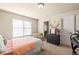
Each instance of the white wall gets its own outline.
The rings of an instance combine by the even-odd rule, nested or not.
[[[32,32],[35,33],[33,32],[38,32],[38,20],[36,19],[34,19],[23,16],[12,13],[1,10],[0,11],[0,34],[2,34],[3,35],[5,39],[10,38],[12,38],[12,19],[17,19],[29,21],[32,21]]]
[[[41,33],[43,33],[44,29],[43,31],[43,25],[44,23],[42,22],[49,21],[49,23],[53,25],[54,26],[56,26],[59,22],[60,24],[60,19],[59,21],[60,18],[56,16],[52,17],[43,18],[39,19],[38,24],[38,31]]]
[[[61,23],[61,20],[62,18],[70,15],[79,14],[79,10],[72,10],[72,11],[68,11],[69,12],[61,13],[61,14],[57,14],[52,16],[50,16],[46,18],[42,18],[39,20],[39,32],[42,32],[43,33],[43,22],[47,20],[52,23],[52,26],[53,24],[56,24],[55,22],[57,22],[57,23]],[[64,40],[64,39],[61,39],[61,41],[60,40],[61,44],[70,45],[70,43],[69,40]],[[73,17],[72,17],[69,19],[67,20],[67,22],[68,22],[68,20],[72,20]],[[74,24],[72,22],[69,22],[69,23],[71,23],[72,25]],[[60,29],[62,29],[60,25]],[[66,39],[67,37],[65,38],[65,37],[62,37]],[[68,36],[65,32],[66,35]],[[72,30],[70,29],[70,31]],[[79,20],[76,20],[79,21]],[[68,23],[67,24],[68,25]],[[66,20],[65,20],[66,21]],[[66,23],[65,23],[66,24]],[[62,31],[61,31],[62,32]]]

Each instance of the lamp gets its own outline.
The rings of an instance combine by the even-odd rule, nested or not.
[[[44,7],[44,3],[38,3],[38,8],[43,8]]]

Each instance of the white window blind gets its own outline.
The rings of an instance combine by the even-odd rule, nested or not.
[[[21,20],[13,19],[13,37],[17,37],[27,35],[32,35],[32,23],[29,21],[25,21]]]
[[[31,35],[32,33],[31,34],[32,29],[31,31],[32,26],[31,28],[31,22],[24,22],[24,35]]]

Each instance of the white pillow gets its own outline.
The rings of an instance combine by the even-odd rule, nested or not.
[[[6,51],[5,50],[5,46],[3,37],[0,35],[0,52]]]

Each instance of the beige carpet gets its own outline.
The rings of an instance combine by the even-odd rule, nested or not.
[[[72,55],[72,49],[70,47],[62,46],[58,46],[45,42],[43,42],[43,46],[44,52],[43,50],[41,54],[40,52],[40,55]]]

